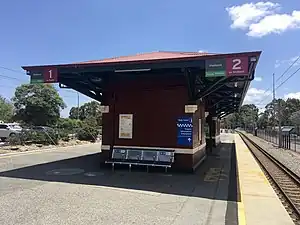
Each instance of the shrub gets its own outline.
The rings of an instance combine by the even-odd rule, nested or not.
[[[21,145],[22,144],[21,135],[15,135],[11,136],[8,138],[9,144],[10,145]]]
[[[76,134],[77,130],[82,126],[82,121],[74,119],[66,118],[60,118],[57,124],[57,128],[59,136],[59,140],[60,139],[64,141],[68,141],[70,140],[72,135]]]
[[[58,144],[59,137],[55,130],[40,131],[28,130],[24,130],[20,135],[21,142],[25,144],[40,144],[47,145],[52,144],[50,145],[57,144]]]
[[[70,139],[69,135],[70,135],[71,132],[69,130],[63,129],[58,129],[58,133],[59,139],[60,139],[64,141],[69,141]]]
[[[91,141],[95,141],[96,137],[97,139],[98,132],[97,128],[87,125],[89,124],[84,124],[81,129],[78,129],[77,136],[78,139],[80,140]]]

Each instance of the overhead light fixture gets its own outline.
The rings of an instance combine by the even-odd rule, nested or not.
[[[152,70],[150,69],[152,68],[147,68],[145,69],[135,69],[121,70],[116,70],[113,72],[117,73],[132,72],[144,72]]]
[[[91,81],[96,82],[101,82],[102,80],[102,78],[98,77],[93,77],[92,76]]]

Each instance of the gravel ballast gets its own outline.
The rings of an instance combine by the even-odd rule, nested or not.
[[[279,148],[274,144],[266,141],[260,138],[248,133],[245,133],[248,137],[274,157],[283,164],[293,171],[299,176],[300,176],[300,154],[292,151],[290,150]]]

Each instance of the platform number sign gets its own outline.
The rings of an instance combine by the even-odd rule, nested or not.
[[[30,72],[31,80],[31,82],[32,84],[37,83],[57,83],[58,81],[58,72],[57,68],[49,67],[45,68],[44,68],[38,71],[34,71]]]
[[[58,82],[58,73],[57,68],[45,68],[44,71],[43,75],[44,77],[44,83],[54,83]]]
[[[249,61],[248,57],[236,57],[234,58],[227,58],[226,61],[226,72],[227,76],[247,76],[249,72],[248,70],[249,68]]]

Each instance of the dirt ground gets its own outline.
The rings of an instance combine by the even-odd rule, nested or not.
[[[46,149],[50,149],[60,147],[64,147],[78,145],[87,144],[92,142],[86,141],[75,140],[71,140],[67,142],[61,141],[59,141],[58,145],[41,145],[37,144],[27,145],[21,145],[11,146],[7,144],[3,143],[0,146],[0,154],[2,154],[14,152],[23,152],[37,150]]]

